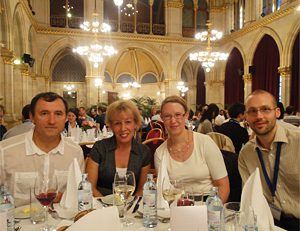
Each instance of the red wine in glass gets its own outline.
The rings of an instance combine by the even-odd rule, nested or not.
[[[183,199],[179,198],[181,199],[177,199],[177,206],[194,206],[194,201],[187,199]],[[170,200],[169,202],[169,206],[174,202],[174,198],[173,200]]]
[[[36,199],[44,206],[49,206],[54,200],[57,194],[58,193],[52,192],[48,192],[46,193],[41,193],[38,195],[36,195]]]

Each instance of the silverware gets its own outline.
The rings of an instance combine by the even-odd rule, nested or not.
[[[96,199],[101,203],[103,207],[108,207],[109,205],[103,202],[101,198]]]
[[[139,202],[141,201],[142,197],[139,197],[139,198],[134,208],[132,213],[134,213],[138,210],[139,206]]]
[[[128,207],[127,205],[127,210],[129,210],[137,199],[138,199],[138,196],[135,196],[133,200],[131,202],[127,203]]]

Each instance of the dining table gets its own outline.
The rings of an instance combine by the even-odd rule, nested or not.
[[[133,213],[132,213],[135,206],[136,202],[135,202],[127,212],[127,217],[129,218],[133,218],[136,222],[132,225],[127,227],[123,227],[123,230],[126,231],[136,230],[139,231],[147,230],[149,231],[149,228],[145,228],[143,225],[143,219],[141,218],[134,218],[134,216],[138,215],[137,212]],[[17,222],[14,227],[22,226],[21,227],[20,231],[33,231],[44,225],[44,223],[34,224],[33,225],[29,218],[26,219],[17,219],[16,218]],[[48,220],[49,225],[55,226],[58,230],[61,226],[71,225],[73,223],[73,219],[53,218],[49,213]],[[159,220],[155,228],[151,228],[151,230],[158,231],[165,231],[169,229],[170,227],[170,222],[165,223],[161,223]],[[96,209],[105,209],[101,203],[97,200],[94,200],[93,208]],[[140,203],[140,207],[138,210],[142,212],[142,203]],[[163,214],[168,214],[169,211],[164,211]],[[55,208],[58,208],[59,204],[55,204]],[[159,209],[158,211],[158,215],[160,213]],[[120,224],[121,226],[121,221]]]

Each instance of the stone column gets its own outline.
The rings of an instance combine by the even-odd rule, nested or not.
[[[224,80],[212,80],[204,82],[206,89],[206,103],[208,104],[213,103],[217,104],[219,108],[224,107]]]
[[[193,10],[194,8],[194,37],[196,35],[197,31],[197,14],[198,4],[198,0],[193,0],[194,5]]]
[[[196,94],[197,88],[196,84],[189,84],[188,87],[189,89],[187,93],[187,102],[188,108],[193,110],[195,113],[196,107]]]
[[[134,0],[134,13],[135,11],[134,18],[134,32],[136,35],[137,31],[136,29],[137,25],[137,16],[136,12],[137,6],[137,0]]]
[[[50,91],[51,87],[51,78],[50,80],[49,76],[44,76],[45,84],[45,91],[48,91],[46,92]]]
[[[12,123],[16,121],[16,118],[14,108],[14,90],[13,85],[14,81],[13,68],[14,52],[11,50],[5,48],[1,48],[1,57],[3,58],[4,66],[4,98],[3,103],[5,107],[6,112],[5,117],[5,122]]]
[[[33,15],[34,19],[36,20],[39,27],[49,27],[50,25],[50,5],[49,1],[30,1],[32,4],[32,11],[36,12],[35,13],[35,15]],[[22,0],[22,1],[27,2],[26,0]]]
[[[28,82],[29,80],[28,93],[28,103],[30,103],[32,99],[36,94],[34,93],[36,93],[35,89],[36,75],[35,73],[30,73],[29,75]]]
[[[153,11],[152,7],[153,7],[154,0],[149,0],[150,10],[150,34],[151,36],[153,34],[152,30],[153,32],[153,18],[152,20],[153,16]]]
[[[243,75],[244,85],[245,90],[244,95],[244,103],[247,97],[252,91],[252,74],[248,73],[248,74]]]
[[[255,1],[246,1],[245,4],[245,10],[246,8],[245,17],[245,22],[244,26],[246,26],[250,24],[255,21],[255,14],[256,13],[252,12],[256,10],[255,5]]]
[[[183,1],[179,0],[165,0],[165,4],[166,14],[165,19],[166,17],[166,26],[167,24],[166,31],[166,35],[169,36],[173,36],[182,37],[182,17]]]
[[[91,80],[91,76],[87,76],[85,77],[86,83],[86,107],[89,107],[90,106],[91,90],[91,83],[90,85]]]
[[[166,89],[166,97],[173,95],[175,95],[180,96],[180,92],[177,88],[178,82],[182,81],[180,80],[173,79],[169,79],[164,81],[165,85],[167,82]]]
[[[281,101],[285,107],[289,106],[290,102],[290,98],[291,82],[291,67],[290,65],[288,66],[278,67],[278,74],[279,72],[282,78],[281,96]]]

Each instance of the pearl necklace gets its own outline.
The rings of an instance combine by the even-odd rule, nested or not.
[[[189,131],[188,134],[188,139],[186,141],[186,145],[184,145],[184,146],[181,150],[180,148],[176,150],[175,148],[174,150],[170,147],[173,146],[171,142],[171,138],[169,141],[169,151],[173,153],[176,157],[180,158],[184,156],[186,153],[187,149],[191,148],[190,147],[189,143],[188,145],[189,141]],[[180,154],[177,154],[178,153]]]

